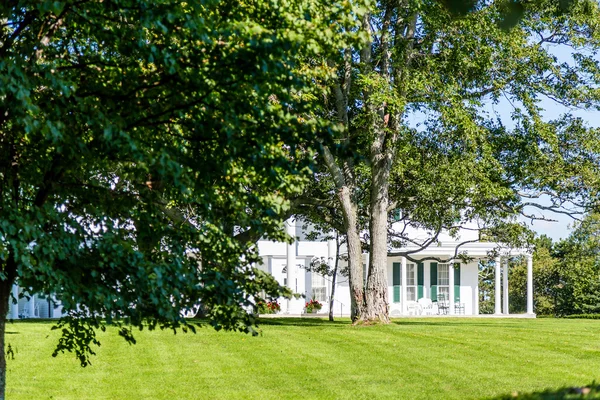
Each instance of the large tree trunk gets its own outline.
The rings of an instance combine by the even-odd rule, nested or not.
[[[347,238],[351,307],[351,318],[353,322],[360,320],[363,313],[365,300],[364,290],[365,286],[364,281],[362,263],[362,249],[358,224],[358,207],[353,198],[353,175],[351,163],[344,163],[344,171],[338,166],[332,154],[327,146],[323,146],[323,156],[327,167],[331,174],[337,189],[337,197],[340,204],[344,220],[344,224],[345,234]]]
[[[8,313],[9,302],[13,281],[13,279],[0,280],[0,400],[5,400],[6,378],[6,358],[5,339],[6,317]]]
[[[364,318],[369,321],[389,322],[387,270],[387,223],[389,196],[389,178],[391,166],[391,154],[374,154],[373,159],[377,161],[372,166],[372,177],[370,213],[370,248],[369,271],[367,283],[366,308]]]
[[[346,228],[350,288],[351,306],[351,318],[354,323],[361,319],[363,314],[365,301],[363,269],[362,258],[362,251],[358,227],[357,206],[352,201],[349,188],[345,185],[338,193],[339,200],[342,205]]]

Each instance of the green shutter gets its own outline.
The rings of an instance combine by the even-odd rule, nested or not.
[[[424,296],[424,267],[423,263],[418,263],[417,266],[417,286],[418,284],[417,291],[417,299],[423,298]]]
[[[401,274],[401,263],[393,263],[393,302],[395,303],[399,303],[400,301],[400,296]]]
[[[430,265],[430,270],[431,300],[435,302],[437,302],[437,282],[438,274],[437,269],[438,263],[432,262]]]
[[[454,301],[456,302],[460,302],[460,284],[461,286],[460,277],[460,272],[461,264],[459,263],[455,263],[454,266]]]

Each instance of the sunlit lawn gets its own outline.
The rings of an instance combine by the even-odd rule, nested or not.
[[[530,392],[551,388],[589,384],[600,379],[600,321],[589,320],[521,319],[397,319],[390,326],[352,327],[347,320],[334,323],[316,319],[276,319],[262,322],[262,336],[217,332],[209,328],[200,329],[197,334],[173,334],[168,331],[137,333],[138,345],[130,346],[111,329],[100,336],[102,344],[89,367],[82,369],[72,354],[50,357],[57,337],[49,322],[22,322],[8,325],[7,341],[14,351],[14,359],[8,361],[8,399],[278,399],[283,398],[320,399],[474,399],[495,397],[517,391]]]

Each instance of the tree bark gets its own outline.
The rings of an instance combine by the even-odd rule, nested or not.
[[[0,280],[0,400],[5,400],[6,380],[6,358],[5,339],[6,319],[8,312],[10,295],[11,295],[12,286],[15,281],[16,273],[16,264],[13,256],[10,255],[5,265],[4,273],[6,274],[6,278],[4,280]]]
[[[367,280],[365,320],[370,321],[378,321],[389,324],[388,290],[387,275],[387,223],[389,196],[389,177],[391,166],[391,157],[386,155],[372,166],[372,177],[370,213],[370,251],[368,280]],[[382,157],[378,154],[376,158]]]
[[[363,313],[365,301],[363,270],[362,269],[362,249],[358,224],[358,207],[353,198],[353,193],[352,186],[347,182],[352,182],[352,177],[349,170],[345,175],[341,168],[337,165],[333,156],[327,146],[323,146],[323,155],[326,165],[332,176],[337,189],[336,195],[340,204],[344,220],[345,233],[347,238],[349,275],[351,304],[351,318],[353,322],[359,321]]]
[[[357,206],[352,202],[349,187],[343,187],[338,193],[338,197],[341,204],[345,220],[348,252],[348,260],[351,304],[351,318],[354,323],[361,319],[364,309],[365,299],[362,257],[362,249],[358,227],[358,219]]]
[[[6,358],[5,339],[6,317],[8,313],[8,307],[12,284],[13,283],[6,281],[0,281],[0,400],[5,400],[6,378]]]

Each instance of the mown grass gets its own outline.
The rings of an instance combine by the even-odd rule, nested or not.
[[[13,323],[8,326],[7,340],[14,352],[14,359],[9,359],[7,399],[369,399],[473,399],[501,397],[516,392],[531,393],[571,386],[582,386],[600,380],[600,320],[522,319],[400,319],[387,326],[352,327],[348,320],[332,323],[318,319],[272,319],[261,323],[262,335],[256,337],[235,333],[216,332],[209,328],[202,328],[195,334],[144,331],[137,334],[138,344],[130,347],[111,329],[99,335],[102,343],[89,367],[82,369],[72,354],[50,357],[59,333],[50,330],[51,322]]]

